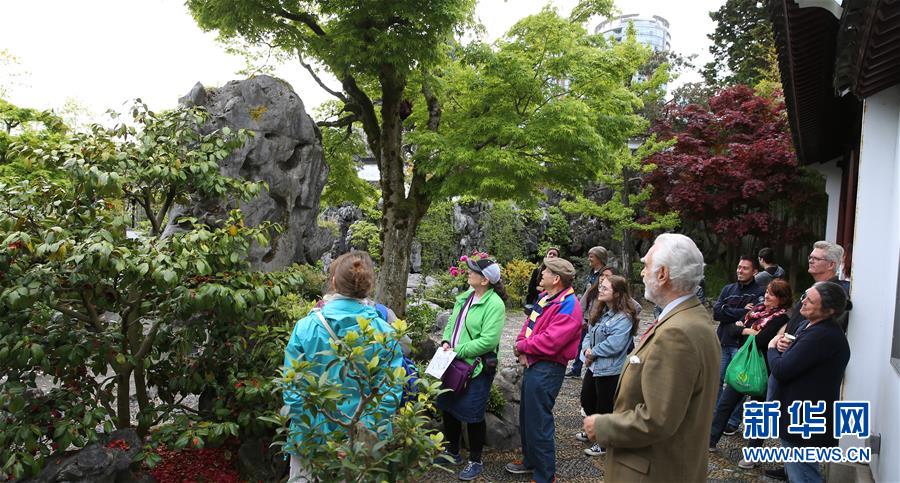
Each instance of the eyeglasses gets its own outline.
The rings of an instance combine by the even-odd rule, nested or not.
[[[810,255],[808,258],[808,263],[822,262],[827,260],[826,258],[818,257],[817,257]]]

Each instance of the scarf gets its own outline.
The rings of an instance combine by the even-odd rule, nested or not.
[[[751,328],[756,331],[762,331],[771,320],[786,313],[786,309],[779,307],[771,309],[767,309],[763,303],[758,305],[754,306],[752,310],[748,312],[745,318],[744,326],[747,327],[749,321],[751,324]]]

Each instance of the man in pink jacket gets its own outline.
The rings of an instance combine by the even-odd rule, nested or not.
[[[543,263],[546,267],[542,274],[541,286],[544,290],[518,335],[514,351],[520,362],[525,367],[521,391],[520,420],[523,460],[506,464],[506,470],[511,473],[523,474],[533,473],[534,482],[543,483],[553,482],[555,475],[555,440],[554,421],[552,411],[564,378],[567,362],[578,355],[582,318],[582,311],[578,298],[571,286],[576,272],[571,263],[561,258],[546,258]]]

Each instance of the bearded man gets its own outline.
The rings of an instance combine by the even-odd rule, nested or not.
[[[708,439],[718,389],[720,349],[710,316],[694,294],[703,275],[703,257],[693,241],[684,235],[664,234],[659,236],[642,260],[645,265],[641,273],[645,284],[645,297],[663,308],[659,318],[648,330],[628,359],[621,375],[613,413],[587,416],[584,421],[584,430],[590,439],[608,449],[605,479],[609,482],[632,481],[707,481]]]

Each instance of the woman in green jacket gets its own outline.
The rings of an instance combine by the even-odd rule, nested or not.
[[[439,457],[438,463],[461,464],[460,443],[463,421],[467,424],[470,450],[468,463],[458,476],[465,481],[475,479],[484,471],[481,456],[486,434],[485,413],[491,387],[496,372],[498,347],[505,320],[505,301],[507,297],[500,275],[500,267],[496,262],[486,259],[476,261],[467,260],[469,290],[457,297],[454,308],[444,332],[442,346],[444,350],[454,350],[459,358],[470,364],[477,364],[467,388],[461,395],[450,392],[442,394],[437,401],[437,405],[442,411],[445,438],[448,442],[447,451]]]

